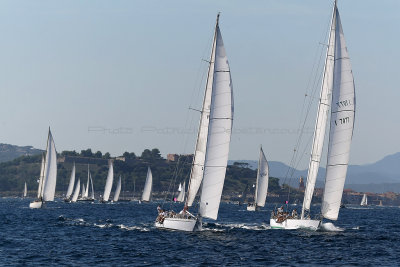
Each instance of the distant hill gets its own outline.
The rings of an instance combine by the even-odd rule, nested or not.
[[[345,187],[346,188],[350,188],[356,191],[365,192],[371,192],[378,193],[390,191],[395,192],[400,192],[400,152],[390,155],[389,155],[374,163],[363,165],[349,165]],[[284,178],[288,170],[288,166],[281,162],[271,161],[269,162],[270,170],[270,176],[280,178],[280,182],[284,182]],[[292,179],[290,185],[295,186],[298,182],[298,178],[302,175],[305,179],[307,175],[307,170],[295,170],[293,176],[296,179]],[[317,179],[317,187],[322,187],[325,176],[326,168],[320,168]],[[242,162],[248,164],[249,168],[256,169],[257,167],[257,161],[247,160],[234,160],[229,162],[230,165],[234,162]]]
[[[30,156],[39,154],[43,152],[42,150],[36,149],[31,146],[19,146],[7,144],[0,144],[0,162],[5,162],[13,160],[21,156]]]

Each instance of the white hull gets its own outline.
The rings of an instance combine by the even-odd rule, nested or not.
[[[31,202],[29,205],[29,208],[36,209],[41,208],[42,206],[42,201],[33,201],[35,202]]]
[[[175,230],[186,231],[192,232],[193,231],[197,221],[195,218],[190,219],[176,218],[165,218],[163,222],[164,223],[156,222],[155,221],[155,226],[158,228],[162,228]]]
[[[321,222],[320,220],[302,219],[304,220],[298,219],[287,219],[284,221],[280,223],[276,222],[276,219],[270,219],[270,224],[271,228],[280,229],[292,230],[297,229],[304,229],[317,230],[319,227]]]
[[[256,206],[254,205],[250,206],[247,206],[247,211],[256,211]]]

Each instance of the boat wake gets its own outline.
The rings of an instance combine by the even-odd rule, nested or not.
[[[206,223],[204,224],[203,225],[203,231],[205,230],[219,232],[228,231],[236,229],[242,229],[256,231],[268,230],[272,228],[269,225],[265,224],[248,224],[240,223],[234,224],[236,223],[231,224],[211,223]]]
[[[336,226],[332,223],[328,222],[329,223],[322,223],[320,227],[320,231],[327,232],[340,232],[344,231],[344,229]]]

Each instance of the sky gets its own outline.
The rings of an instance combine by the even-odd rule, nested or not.
[[[313,88],[308,85],[318,83],[321,73],[316,66],[320,66],[332,9],[332,0],[269,0],[239,1],[235,0],[171,1],[158,0],[138,1],[51,1],[11,1],[0,1],[0,142],[18,145],[28,145],[45,149],[48,129],[50,125],[58,151],[90,149],[117,156],[127,151],[139,154],[146,148],[159,148],[164,157],[168,153],[193,153],[199,116],[198,112],[188,109],[201,107],[207,69],[207,65],[217,13],[221,11],[220,26],[231,69],[235,106],[234,126],[229,159],[257,159],[259,146],[262,145],[268,159],[289,163],[296,140],[305,94]],[[376,162],[385,156],[400,151],[400,131],[398,101],[400,94],[399,16],[400,0],[340,0],[338,5],[355,80],[357,101],[356,120],[349,164],[364,164]],[[306,127],[305,139],[311,139],[317,104],[311,95],[308,99],[314,100]],[[310,149],[305,149],[301,168],[306,168]]]

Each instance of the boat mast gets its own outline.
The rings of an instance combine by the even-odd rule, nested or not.
[[[306,187],[304,194],[304,198],[302,208],[301,219],[304,219],[305,211],[309,211],[317,177],[319,167],[320,163],[326,128],[331,99],[333,80],[333,74],[335,51],[335,28],[336,0],[335,1],[333,9],[328,42],[325,60],[323,79],[320,96],[317,116],[314,131],[313,143],[311,153],[308,171]]]
[[[196,141],[195,152],[192,162],[191,172],[188,187],[187,195],[184,206],[186,210],[190,205],[191,207],[193,202],[200,187],[201,182],[203,178],[204,172],[204,165],[206,152],[209,122],[210,110],[214,71],[215,52],[216,46],[217,30],[219,23],[219,19],[220,13],[218,13],[217,16],[212,47],[209,63],[209,65],[206,86],[203,101],[201,113],[201,117],[199,122],[198,133]],[[201,135],[205,140],[200,141]],[[198,177],[202,177],[199,180]]]

